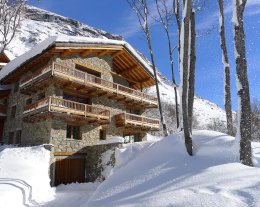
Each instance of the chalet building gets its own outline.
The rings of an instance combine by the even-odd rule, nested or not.
[[[109,149],[113,149],[121,143],[115,141],[115,137],[133,136],[135,141],[145,140],[147,131],[159,130],[159,120],[143,116],[142,115],[146,108],[157,108],[157,98],[142,92],[144,88],[153,86],[155,82],[151,67],[143,57],[127,43],[123,41],[94,38],[59,36],[50,37],[26,53],[7,64],[0,72],[1,85],[9,85],[11,89],[6,93],[0,92],[1,103],[7,110],[0,113],[6,113],[1,126],[3,135],[2,141],[7,144],[17,144],[22,146],[48,144],[51,148],[52,161],[50,166],[50,173],[52,184],[57,185],[61,183],[93,181],[101,178],[102,167],[100,161],[101,154]],[[115,159],[111,155],[111,163]]]

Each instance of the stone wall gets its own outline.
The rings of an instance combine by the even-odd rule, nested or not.
[[[44,93],[46,97],[54,95],[62,95],[62,90],[56,88],[52,85],[45,89],[46,90],[41,90],[34,94],[30,96],[23,94],[19,92],[14,92],[15,84],[12,84],[12,88],[8,99],[7,108],[7,115],[4,127],[3,139],[4,143],[8,143],[9,135],[10,132],[14,132],[14,144],[17,131],[22,130],[21,139],[21,146],[32,145],[36,145],[48,143],[50,142],[51,126],[51,120],[44,121],[40,121],[33,123],[29,123],[23,122],[23,109],[26,104],[26,100],[31,98],[33,102],[38,101],[38,95]],[[11,115],[12,107],[16,105],[16,110],[15,117],[12,118]]]

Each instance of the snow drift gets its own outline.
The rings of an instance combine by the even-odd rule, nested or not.
[[[50,185],[49,173],[48,173],[50,157],[50,152],[42,146],[31,147],[27,147],[19,148],[7,146],[0,146],[0,202],[1,200],[0,206],[6,207],[9,206],[15,207],[24,206],[29,206],[33,205],[37,206],[39,203],[48,201],[53,199],[54,192]]]
[[[153,144],[146,145],[142,144],[145,148],[139,146],[143,150],[135,156],[138,149],[138,143],[127,145],[121,154],[117,152],[117,159],[121,160],[126,157],[125,152],[134,152],[127,154],[129,162],[120,165],[114,169],[114,173],[104,182],[100,185],[96,192],[90,200],[82,206],[146,206],[150,207],[157,206],[226,206],[230,207],[255,206],[260,206],[260,183],[259,178],[260,172],[260,168],[256,167],[248,167],[239,163],[237,157],[237,153],[233,150],[234,138],[218,132],[202,130],[203,131],[195,131],[193,136],[194,144],[194,156],[190,157],[186,152],[184,141],[181,134],[167,137]],[[254,146],[255,154],[255,162],[260,160],[260,144],[255,142]]]

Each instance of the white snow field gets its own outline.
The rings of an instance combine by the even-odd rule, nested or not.
[[[7,207],[32,206],[30,205],[36,206],[40,203],[48,201],[54,199],[54,190],[50,186],[50,181],[48,173],[48,169],[50,158],[50,152],[42,146],[31,147],[27,147],[19,148],[7,146],[0,146],[0,207]]]
[[[186,151],[181,133],[160,139],[154,138],[150,141],[137,143],[125,144],[123,148],[116,150],[116,166],[111,171],[106,181],[102,183],[90,183],[62,185],[52,189],[49,184],[48,172],[49,152],[42,147],[8,148],[0,148],[0,206],[8,207],[31,206],[64,207],[79,206],[83,207],[116,206],[142,206],[155,207],[159,206],[186,207],[227,207],[260,206],[260,143],[252,143],[255,167],[248,167],[239,163],[235,145],[234,138],[218,132],[203,130],[193,132],[194,150],[194,156],[190,157]]]
[[[117,153],[119,160],[127,157],[128,162],[122,164],[115,168],[113,174],[99,186],[92,198],[87,202],[80,206],[132,206],[153,207],[158,206],[199,207],[229,207],[260,206],[260,170],[259,166],[260,162],[260,143],[254,143],[253,147],[255,155],[255,163],[259,167],[248,167],[243,165],[238,162],[237,154],[234,149],[234,138],[218,132],[203,130],[199,131],[195,131],[193,136],[194,144],[194,156],[191,157],[187,154],[181,134],[170,136],[152,144],[149,142],[148,146],[145,144],[133,143],[123,149],[120,157],[120,153]],[[128,150],[129,154],[124,153]]]

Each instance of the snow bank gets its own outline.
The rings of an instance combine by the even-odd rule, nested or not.
[[[127,158],[119,163],[119,167],[114,169],[114,173],[104,182],[100,185],[92,198],[82,206],[140,206],[144,207],[165,206],[206,206],[227,206],[231,207],[254,206],[260,206],[260,184],[259,180],[260,168],[256,167],[248,167],[239,163],[233,151],[234,138],[218,132],[208,131],[204,130],[202,131],[195,131],[193,136],[194,144],[194,156],[189,156],[186,152],[184,141],[181,134],[170,136],[152,144],[146,148],[142,147],[138,151],[138,143],[127,145],[125,149],[116,157]],[[255,160],[259,162],[260,144],[253,144]]]
[[[100,184],[101,183],[72,183],[74,184],[62,185],[64,184],[60,185],[56,188],[55,200],[53,200],[44,204],[43,204],[39,206],[54,207],[77,207],[88,200],[93,194],[97,188]]]
[[[49,163],[50,159],[50,152],[46,150],[43,146],[29,147],[17,148],[13,147],[1,146],[0,149],[0,199],[1,203],[0,206],[9,207],[13,207],[37,205],[39,203],[48,201],[53,199],[54,192],[51,188],[49,183],[50,183],[48,172]]]

